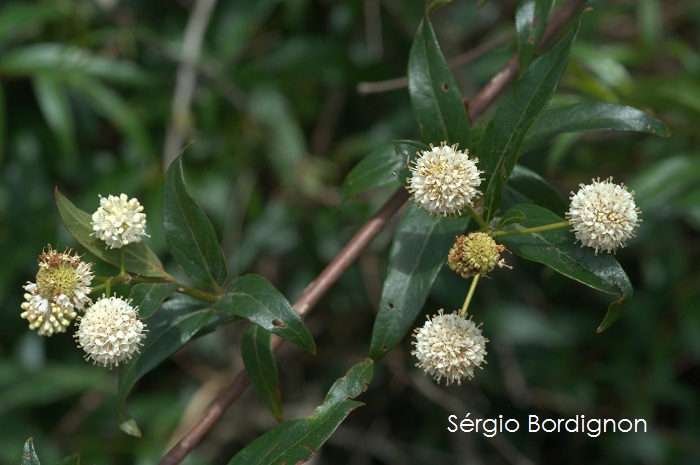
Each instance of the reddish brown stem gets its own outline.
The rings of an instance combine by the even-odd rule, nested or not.
[[[292,306],[302,316],[308,312],[338,279],[363,250],[386,224],[393,215],[408,199],[405,189],[400,188],[356,234],[338,255],[306,289],[302,296]],[[199,442],[204,435],[213,427],[223,414],[240,396],[250,383],[247,373],[243,370],[238,373],[233,382],[213,403],[199,420],[184,436],[161,460],[160,465],[178,465],[184,458]],[[491,80],[470,103],[469,114],[470,120],[476,120],[517,75],[518,66],[516,54]],[[571,0],[553,15],[542,42],[550,39],[561,27],[568,22],[585,0]],[[282,339],[274,338],[272,344],[275,351],[282,343]]]

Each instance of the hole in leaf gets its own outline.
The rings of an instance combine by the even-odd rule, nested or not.
[[[442,90],[446,92],[449,90],[449,85],[447,83],[443,83],[441,86]]]
[[[393,309],[395,306],[394,302],[390,301],[389,301],[387,305],[389,309]]]
[[[272,323],[272,325],[277,327],[284,328],[287,326],[284,322],[278,319],[273,319],[271,323]]]

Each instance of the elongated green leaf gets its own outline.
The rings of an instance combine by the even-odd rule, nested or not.
[[[146,319],[156,312],[165,300],[174,292],[177,287],[177,283],[139,283],[132,287],[130,297],[133,300],[132,305],[139,308],[138,314],[141,319]]]
[[[21,465],[40,465],[40,462],[35,450],[32,436],[25,442],[21,459]]]
[[[398,140],[393,142],[394,152],[397,157],[402,160],[402,167],[395,172],[395,176],[403,186],[409,186],[409,179],[411,176],[410,165],[418,156],[419,158],[421,152],[430,150],[429,146],[420,142],[408,140]]]
[[[578,23],[575,28],[567,33],[557,45],[534,61],[524,73],[512,92],[508,94],[489,123],[482,137],[478,154],[480,161],[480,168],[485,171],[482,187],[484,194],[484,218],[489,222],[501,204],[503,189],[516,163],[524,137],[531,125],[550,100],[565,70],[569,54],[578,30]]]
[[[396,180],[395,173],[404,166],[405,160],[396,155],[393,146],[386,146],[373,151],[361,160],[350,172],[345,179],[342,188],[342,202],[360,193],[379,187],[395,184]]]
[[[577,245],[573,234],[568,227],[528,234],[499,236],[498,240],[506,245],[509,250],[526,259],[544,264],[565,276],[588,286],[601,292],[614,295],[618,299],[610,305],[606,314],[596,332],[601,332],[609,327],[629,305],[633,296],[633,290],[630,280],[613,255],[603,253],[595,255],[593,249]],[[524,221],[506,226],[506,230],[516,230],[546,225],[564,221],[564,219],[544,208],[535,205],[523,204],[514,207],[514,210],[521,212],[528,218]]]
[[[602,131],[639,132],[664,137],[670,137],[671,133],[669,128],[662,121],[643,111],[629,106],[611,103],[595,102],[593,103],[580,103],[552,109],[545,110],[536,121],[528,132],[524,142],[522,152],[524,153],[537,147],[547,142],[556,135],[569,132]]]
[[[63,86],[57,79],[52,76],[46,75],[41,75],[34,78],[33,83],[37,101],[48,126],[50,127],[63,153],[70,159],[74,159],[77,153],[75,135],[75,128],[73,115],[67,95]]]
[[[107,249],[105,242],[91,235],[93,231],[91,225],[91,215],[78,208],[55,188],[55,201],[64,226],[75,239],[79,243],[98,258],[117,267],[120,267],[120,254],[119,249]],[[127,244],[124,248],[126,255],[126,268],[128,272],[139,275],[172,279],[164,269],[162,264],[153,250],[145,242]]]
[[[199,287],[219,289],[227,274],[227,267],[223,252],[218,242],[214,228],[203,210],[186,190],[182,164],[182,156],[178,156],[173,162],[166,173],[163,190],[163,217],[165,238],[172,255],[184,271]]]
[[[521,203],[534,203],[550,210],[559,215],[563,215],[568,208],[568,204],[562,197],[556,189],[537,173],[519,164],[517,164],[514,168],[508,183],[504,191],[503,208],[510,208],[510,206]]]
[[[344,377],[337,380],[330,389],[323,403],[317,407],[313,415],[305,418],[284,422],[258,438],[239,452],[229,461],[229,465],[247,465],[300,464],[310,459],[333,433],[350,412],[364,403],[351,400],[365,391],[373,376],[373,360],[366,359],[352,367]]]
[[[469,147],[469,122],[463,100],[453,76],[440,50],[434,31],[426,14],[418,29],[409,55],[408,72],[408,83],[413,111],[420,127],[423,141],[436,144],[445,141],[450,144],[459,143],[463,149]]]
[[[447,217],[432,218],[412,204],[397,227],[390,253],[389,264],[377,315],[373,329],[369,356],[377,360],[398,344],[409,330],[424,305],[433,283],[439,271],[446,262],[448,251],[455,241],[455,237],[465,230],[469,221],[468,217],[451,218]]]
[[[315,354],[315,343],[311,335],[299,316],[294,310],[286,299],[269,281],[258,275],[245,275],[234,280],[223,298],[215,304],[216,308],[232,315],[243,317],[255,324]]]
[[[258,394],[278,421],[283,421],[281,397],[277,367],[270,343],[270,333],[256,325],[252,325],[244,334],[241,345],[241,355],[247,372]]]
[[[537,49],[546,29],[549,15],[553,6],[553,0],[519,0],[517,5],[515,18],[518,41],[518,56],[519,68],[521,73],[528,68],[535,56]]]
[[[117,422],[121,430],[133,436],[141,437],[141,433],[136,423],[125,410],[126,400],[135,384],[147,373],[180,349],[203,329],[214,315],[214,311],[203,307],[203,302],[186,297],[178,297],[165,303],[161,308],[146,324],[147,334],[140,354],[136,354],[128,363],[119,367],[119,378],[117,392],[118,405]]]

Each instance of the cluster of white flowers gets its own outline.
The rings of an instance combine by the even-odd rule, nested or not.
[[[484,172],[477,169],[478,158],[468,158],[468,151],[456,150],[458,145],[448,146],[444,142],[438,147],[431,146],[431,151],[423,151],[411,167],[412,176],[407,179],[409,191],[418,205],[432,214],[447,216],[461,214],[462,210],[468,206],[473,206],[473,199],[480,193],[477,189],[482,180],[479,176]]]
[[[57,305],[63,311],[69,313],[75,309],[82,310],[91,300],[89,296],[91,283],[93,276],[91,269],[92,264],[83,262],[78,254],[71,255],[72,250],[68,249],[64,252],[59,252],[48,246],[39,257],[39,269],[37,273],[35,282],[27,282],[24,288],[31,296],[26,300],[33,312],[42,312],[47,316],[53,313],[52,304]]]
[[[119,197],[110,195],[106,198],[100,196],[100,207],[92,216],[93,235],[102,240],[111,248],[120,248],[128,244],[140,242],[146,233],[146,215],[142,213],[143,209],[138,200],[134,198],[130,199],[123,192]]]
[[[74,336],[78,344],[86,353],[85,359],[99,365],[111,368],[131,359],[134,353],[140,353],[141,340],[145,337],[145,324],[138,319],[137,309],[131,306],[131,300],[125,300],[114,296],[107,298],[103,295],[84,315],[78,318],[79,324],[78,330]]]
[[[595,179],[588,185],[580,184],[580,188],[576,194],[572,193],[570,209],[566,216],[573,229],[576,239],[584,246],[594,248],[596,255],[599,251],[610,252],[615,252],[618,247],[624,247],[628,239],[635,237],[634,230],[640,223],[639,215],[641,211],[636,205],[633,198],[634,192],[630,192],[624,184],[618,185],[613,183],[611,177],[602,181]]]
[[[103,295],[94,305],[89,297],[93,276],[90,263],[83,262],[78,254],[72,255],[70,250],[60,253],[48,246],[39,257],[39,268],[35,282],[28,282],[23,287],[28,292],[24,295],[25,301],[21,305],[21,317],[29,322],[29,327],[43,337],[64,332],[77,317],[78,329],[74,336],[78,344],[86,353],[85,358],[110,369],[131,359],[134,353],[139,353],[145,333],[145,324],[138,319],[138,307],[131,306],[131,301],[115,296],[107,298]],[[139,242],[145,234],[146,218],[138,199],[129,199],[124,193],[119,196],[100,197],[100,207],[92,216],[93,235],[104,241],[110,248],[120,248],[130,243]],[[85,311],[84,315],[78,317],[78,311]]]
[[[419,362],[415,365],[432,376],[439,383],[444,376],[447,385],[457,382],[458,386],[464,378],[470,379],[474,377],[474,369],[486,363],[484,358],[487,354],[485,346],[488,339],[483,337],[480,325],[476,325],[471,319],[460,316],[456,311],[450,314],[444,314],[442,309],[430,319],[428,315],[427,320],[423,326],[414,330],[415,341],[411,342],[416,347],[411,353],[416,356]]]
[[[29,328],[37,331],[38,336],[45,336],[49,337],[56,333],[63,333],[77,316],[77,312],[73,309],[68,310],[52,302],[50,304],[51,311],[47,313],[42,310],[37,310],[32,304],[32,295],[28,293],[24,294],[25,301],[20,305],[23,311],[20,316],[29,322]]]

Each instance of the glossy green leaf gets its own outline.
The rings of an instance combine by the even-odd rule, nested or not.
[[[526,152],[546,143],[556,135],[569,132],[602,131],[639,132],[664,137],[670,137],[671,133],[665,123],[645,112],[629,106],[611,103],[595,102],[593,103],[580,103],[557,108],[549,109],[543,112],[528,132],[524,142],[522,152]]]
[[[360,193],[376,188],[397,183],[395,173],[404,166],[405,160],[396,155],[393,146],[386,146],[375,150],[370,153],[359,162],[350,172],[345,179],[342,188],[341,200],[344,201]]]
[[[586,285],[601,292],[613,295],[618,299],[609,306],[607,313],[596,331],[601,332],[610,326],[630,304],[633,294],[633,290],[630,280],[613,255],[605,253],[595,254],[593,249],[576,244],[574,235],[569,231],[569,226],[557,229],[533,233],[498,236],[498,241],[503,243],[509,250],[525,259],[541,263],[569,278]],[[564,221],[564,219],[548,210],[537,205],[523,204],[513,208],[523,213],[528,219],[520,223],[507,226],[504,230],[516,230],[546,225]]]
[[[578,23],[575,28],[567,33],[557,45],[534,61],[530,67],[525,71],[513,90],[505,98],[488,125],[482,137],[478,154],[480,161],[479,167],[484,171],[485,180],[481,186],[484,196],[484,207],[483,216],[489,222],[501,204],[503,190],[516,163],[524,137],[534,121],[550,100],[565,70],[571,47],[575,39],[578,28]]]
[[[198,287],[219,289],[227,274],[227,267],[223,252],[219,244],[214,228],[203,210],[187,191],[182,166],[182,156],[178,156],[172,163],[165,176],[163,191],[163,218],[165,238],[171,253],[177,262],[187,275]]]
[[[436,144],[445,141],[450,144],[459,143],[462,148],[469,148],[469,123],[464,102],[453,76],[443,56],[427,14],[419,26],[410,51],[408,67],[408,86],[414,115],[420,126],[423,142]]]
[[[98,258],[117,267],[120,267],[120,249],[108,249],[105,242],[91,235],[93,231],[91,225],[91,215],[78,208],[55,188],[55,201],[63,224],[76,241]],[[164,269],[162,264],[153,250],[144,242],[128,244],[124,248],[126,255],[126,268],[128,272],[139,275],[172,279]]]
[[[373,376],[373,360],[367,359],[351,368],[344,377],[337,380],[330,389],[323,403],[319,405],[311,416],[282,423],[258,438],[239,452],[229,461],[229,465],[265,465],[300,464],[309,460],[333,433],[342,421],[356,408],[363,405],[363,403],[351,400],[365,391]]]
[[[283,421],[281,397],[277,367],[270,343],[270,333],[256,325],[251,325],[244,335],[241,344],[241,355],[247,372],[258,394],[278,421]]]
[[[568,204],[555,188],[537,173],[519,164],[517,164],[514,168],[504,192],[503,204],[502,208],[508,208],[513,205],[521,203],[533,203],[548,209],[561,216],[568,210]]]
[[[535,57],[539,43],[543,36],[547,26],[549,15],[553,6],[553,0],[519,0],[516,9],[515,21],[518,41],[517,47],[519,68],[521,73],[528,68]]]
[[[431,150],[429,146],[420,142],[408,140],[398,140],[393,142],[395,156],[402,160],[402,165],[400,169],[396,171],[394,175],[403,186],[408,186],[411,175],[410,167],[412,162],[424,151]]]
[[[527,219],[526,215],[523,211],[515,209],[511,209],[504,214],[499,221],[498,225],[498,229],[503,229],[506,225],[521,223]]]
[[[143,376],[180,349],[201,331],[213,317],[215,312],[208,308],[203,308],[204,304],[200,301],[186,297],[180,297],[170,300],[162,305],[161,309],[146,322],[147,333],[142,349],[127,363],[119,367],[119,379],[117,389],[118,411],[116,420],[121,430],[130,435],[140,437],[141,433],[135,421],[125,410],[127,398],[134,386]]]
[[[173,294],[177,287],[177,283],[139,283],[131,288],[130,298],[133,300],[132,304],[134,307],[138,306],[138,314],[141,319],[145,319],[153,315],[168,297]]]
[[[32,436],[25,442],[21,459],[21,465],[40,465],[40,462],[35,450]]]
[[[224,297],[214,307],[233,315],[243,317],[255,324],[315,354],[315,343],[311,335],[299,316],[294,310],[286,299],[269,281],[258,275],[250,275],[241,276],[232,282]]]
[[[398,225],[391,248],[387,275],[384,283],[377,316],[373,328],[370,350],[370,355],[374,360],[378,360],[399,343],[410,329],[424,305],[437,274],[446,262],[448,252],[455,241],[455,237],[464,232],[469,222],[469,217],[451,218],[447,217],[433,218],[412,204],[408,209]]]
[[[75,134],[75,127],[73,114],[68,97],[62,84],[57,79],[52,76],[46,75],[40,75],[35,77],[33,81],[36,98],[45,120],[53,133],[63,154],[72,159],[76,156],[77,152]]]

